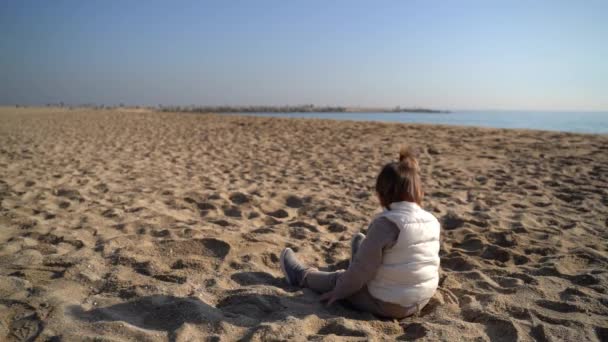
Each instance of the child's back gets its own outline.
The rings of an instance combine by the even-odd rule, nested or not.
[[[367,285],[370,293],[375,297],[381,300],[406,306],[414,305],[422,300],[430,299],[436,290],[438,283],[440,226],[437,220],[433,215],[419,207],[416,203],[403,201],[391,203],[390,208],[377,216],[376,219],[385,218],[395,225],[399,231],[397,240],[393,246],[383,251],[382,263],[378,269],[375,277]]]

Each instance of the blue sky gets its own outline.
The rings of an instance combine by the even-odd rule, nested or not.
[[[51,102],[113,104],[233,104],[299,104],[373,106],[416,106],[451,109],[570,110],[608,110],[608,1],[241,1],[51,1],[3,0],[0,9],[0,104],[42,104]]]

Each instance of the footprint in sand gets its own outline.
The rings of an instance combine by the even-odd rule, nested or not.
[[[231,279],[237,283],[242,286],[261,285],[268,285],[278,287],[282,287],[283,283],[283,278],[278,278],[266,272],[242,272],[236,273],[231,275]]]
[[[286,218],[290,215],[289,214],[286,210],[282,209],[275,209],[277,210],[266,212],[267,216],[268,215],[275,218]]]
[[[281,311],[286,308],[281,302],[281,297],[275,295],[261,294],[253,292],[251,293],[238,293],[230,295],[219,301],[216,307],[225,313],[233,315],[241,315],[256,319],[260,319],[272,313]]]
[[[464,297],[461,301],[462,312],[461,312],[463,319],[468,322],[474,323],[478,323],[482,325],[487,336],[492,341],[514,341],[522,339],[516,326],[509,320],[504,319],[485,311],[474,297],[470,296],[464,296],[470,298],[467,302]]]
[[[453,247],[456,248],[462,249],[471,252],[478,251],[482,249],[486,245],[482,240],[478,238],[473,236],[464,240],[462,243],[454,243]]]
[[[463,227],[465,223],[464,219],[462,219],[459,215],[452,211],[449,211],[448,213],[441,218],[441,227],[446,230],[451,230]]]
[[[482,258],[487,259],[494,260],[502,262],[508,262],[511,258],[511,254],[512,254],[511,250],[507,249],[494,245],[488,245],[484,250],[481,255]]]
[[[240,218],[242,217],[242,213],[240,209],[236,206],[227,206],[223,208],[223,212],[226,216],[234,218]]]
[[[252,219],[253,219],[257,218],[261,216],[260,213],[254,210],[252,210],[252,212],[251,210],[247,216],[247,218],[251,220]]]
[[[279,257],[276,253],[270,252],[266,252],[261,254],[261,259],[265,266],[272,268],[275,268],[277,264],[279,261]]]
[[[309,202],[310,201],[309,197],[304,199],[294,195],[290,195],[286,197],[285,202],[285,203],[288,207],[296,209],[301,207],[304,206],[305,202]]]
[[[249,196],[241,192],[233,192],[229,197],[230,201],[235,204],[238,205],[244,204],[250,202],[250,200]]]
[[[76,201],[82,201],[82,198],[80,193],[76,190],[64,188],[58,188],[60,189],[56,189],[53,193],[55,196],[68,198],[68,199]]]
[[[441,267],[446,270],[459,272],[468,271],[472,270],[479,267],[479,265],[477,265],[471,260],[473,259],[469,257],[456,252],[457,253],[451,253],[441,258]]]
[[[585,312],[585,310],[575,305],[564,302],[558,302],[547,300],[537,300],[536,305],[550,310],[555,311],[562,313]]]
[[[491,277],[497,284],[504,288],[514,288],[519,287],[524,285],[524,281],[518,278],[504,277],[496,276],[498,277]]]
[[[296,221],[289,223],[288,227],[292,227],[297,228],[295,227],[305,228],[315,233],[319,232],[318,228],[314,225],[303,221]]]
[[[333,233],[338,233],[347,231],[348,229],[345,225],[338,222],[331,222],[328,226],[328,230]]]
[[[567,203],[572,204],[581,204],[581,202],[587,197],[582,194],[573,193],[569,190],[566,190],[566,191],[555,194],[555,197]]]
[[[112,219],[120,217],[121,215],[120,211],[114,208],[111,208],[106,210],[101,213],[102,216],[107,218]]]
[[[76,239],[64,238],[66,237],[57,235],[51,233],[43,234],[33,233],[29,233],[28,237],[36,239],[42,243],[53,245],[66,244],[70,245],[76,249],[81,249],[84,245],[83,241]]]
[[[405,334],[402,336],[403,340],[410,341],[418,340],[428,335],[429,329],[425,327],[423,323],[410,323],[405,329]],[[427,307],[429,306],[428,304]]]
[[[334,319],[329,319],[325,325],[318,330],[317,335],[331,335],[348,337],[355,338],[360,337],[360,338],[369,336],[370,332],[364,329],[357,327],[353,323],[348,321],[343,318]]]
[[[5,303],[0,303],[0,312],[2,312],[2,332],[6,341],[34,341],[39,336],[43,329],[43,324],[35,308],[25,303],[17,301],[8,301]]]
[[[222,260],[228,255],[231,249],[231,245],[219,239],[211,238],[202,238],[204,239],[182,240],[163,240],[159,242],[159,248],[164,255],[173,255],[177,256],[200,255],[212,257]]]
[[[517,245],[517,243],[516,236],[511,232],[490,232],[489,237],[492,241],[495,244],[502,247],[512,247]]]
[[[190,197],[185,197],[184,201],[191,204],[194,204],[199,211],[201,217],[202,216],[203,217],[208,215],[211,211],[213,211],[217,209],[215,205],[206,201],[198,201]]]
[[[548,201],[533,201],[532,204],[537,207],[541,208],[545,208],[548,207],[552,205],[552,202]]]
[[[152,277],[158,280],[165,282],[171,283],[182,284],[186,283],[187,279],[187,277],[173,274],[154,274],[156,275],[152,275]]]
[[[215,220],[211,220],[210,222],[219,226],[223,227],[227,227],[231,225],[232,225],[229,221],[222,219],[219,219]]]
[[[309,236],[310,232],[308,229],[301,227],[290,227],[289,231],[290,237],[299,240],[306,240]]]
[[[151,236],[159,238],[165,238],[170,237],[173,235],[172,232],[168,229],[160,229],[155,230],[152,230],[150,233]]]

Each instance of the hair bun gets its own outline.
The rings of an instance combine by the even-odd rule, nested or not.
[[[399,155],[399,161],[401,162],[409,158],[415,158],[415,154],[413,150],[408,146],[403,146],[400,148]]]

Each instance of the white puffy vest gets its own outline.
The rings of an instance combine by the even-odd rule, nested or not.
[[[375,277],[367,286],[371,295],[378,299],[406,307],[413,305],[421,301],[432,297],[438,285],[439,276],[438,272],[440,263],[439,252],[440,225],[437,219],[430,213],[424,210],[414,203],[410,202],[395,202],[390,205],[390,209],[379,214],[376,218],[385,217],[397,225],[400,231],[397,241],[392,247],[384,251],[382,263]]]

